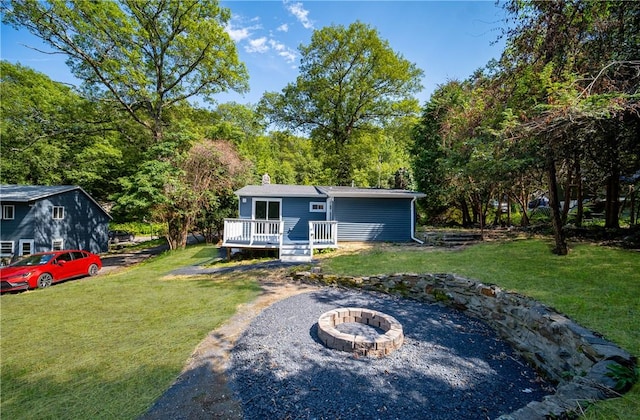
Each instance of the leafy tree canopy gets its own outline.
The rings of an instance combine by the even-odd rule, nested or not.
[[[300,46],[301,56],[300,75],[295,82],[286,86],[281,93],[266,93],[261,101],[260,108],[275,123],[284,127],[309,133],[314,141],[325,145],[336,158],[332,163],[331,169],[336,172],[337,182],[341,184],[352,183],[351,157],[343,147],[355,139],[359,132],[369,132],[373,126],[380,127],[392,119],[416,112],[419,104],[412,95],[419,91],[422,71],[399,54],[393,51],[387,41],[381,40],[376,30],[360,22],[355,22],[348,27],[340,26],[331,26],[315,31],[309,46]]]

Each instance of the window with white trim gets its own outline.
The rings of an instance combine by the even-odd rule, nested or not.
[[[326,202],[310,202],[309,209],[310,212],[326,212]]]
[[[52,251],[64,250],[63,249],[63,239],[54,239],[52,242]]]
[[[15,206],[13,205],[2,205],[2,219],[7,220],[13,220],[15,217]]]
[[[14,251],[14,242],[12,241],[0,241],[0,255],[5,256],[9,256],[13,255]]]
[[[25,256],[30,255],[34,252],[35,242],[33,239],[21,239],[19,242],[19,255],[21,256]]]
[[[281,206],[281,200],[256,199],[254,202],[254,220],[281,220],[281,214],[280,210]]]
[[[60,220],[64,219],[64,207],[62,206],[54,206],[53,209],[53,219],[56,220]]]

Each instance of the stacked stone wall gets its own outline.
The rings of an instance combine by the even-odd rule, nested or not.
[[[339,276],[308,272],[301,272],[294,275],[296,280],[348,287],[354,287],[398,295],[417,300],[446,305],[483,320],[493,328],[544,376],[558,384],[556,393],[539,402],[534,402],[502,419],[530,419],[566,416],[577,411],[585,402],[618,396],[615,378],[610,376],[610,368],[619,365],[633,370],[636,365],[636,358],[601,336],[579,325],[567,317],[531,298],[518,294],[505,291],[494,285],[488,285],[451,274],[402,274],[364,277]]]

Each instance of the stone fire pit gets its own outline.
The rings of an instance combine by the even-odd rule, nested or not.
[[[350,352],[363,356],[383,357],[390,354],[402,345],[404,338],[402,325],[393,317],[384,313],[364,308],[340,308],[326,312],[319,317],[318,324],[318,335],[323,344],[330,348]],[[355,333],[343,332],[336,328],[339,324],[358,323],[370,327],[367,333]],[[385,334],[380,334],[375,330],[382,330]]]

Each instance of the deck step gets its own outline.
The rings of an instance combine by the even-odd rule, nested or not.
[[[288,262],[312,262],[312,255],[311,250],[308,244],[282,244],[280,251],[280,260]]]

